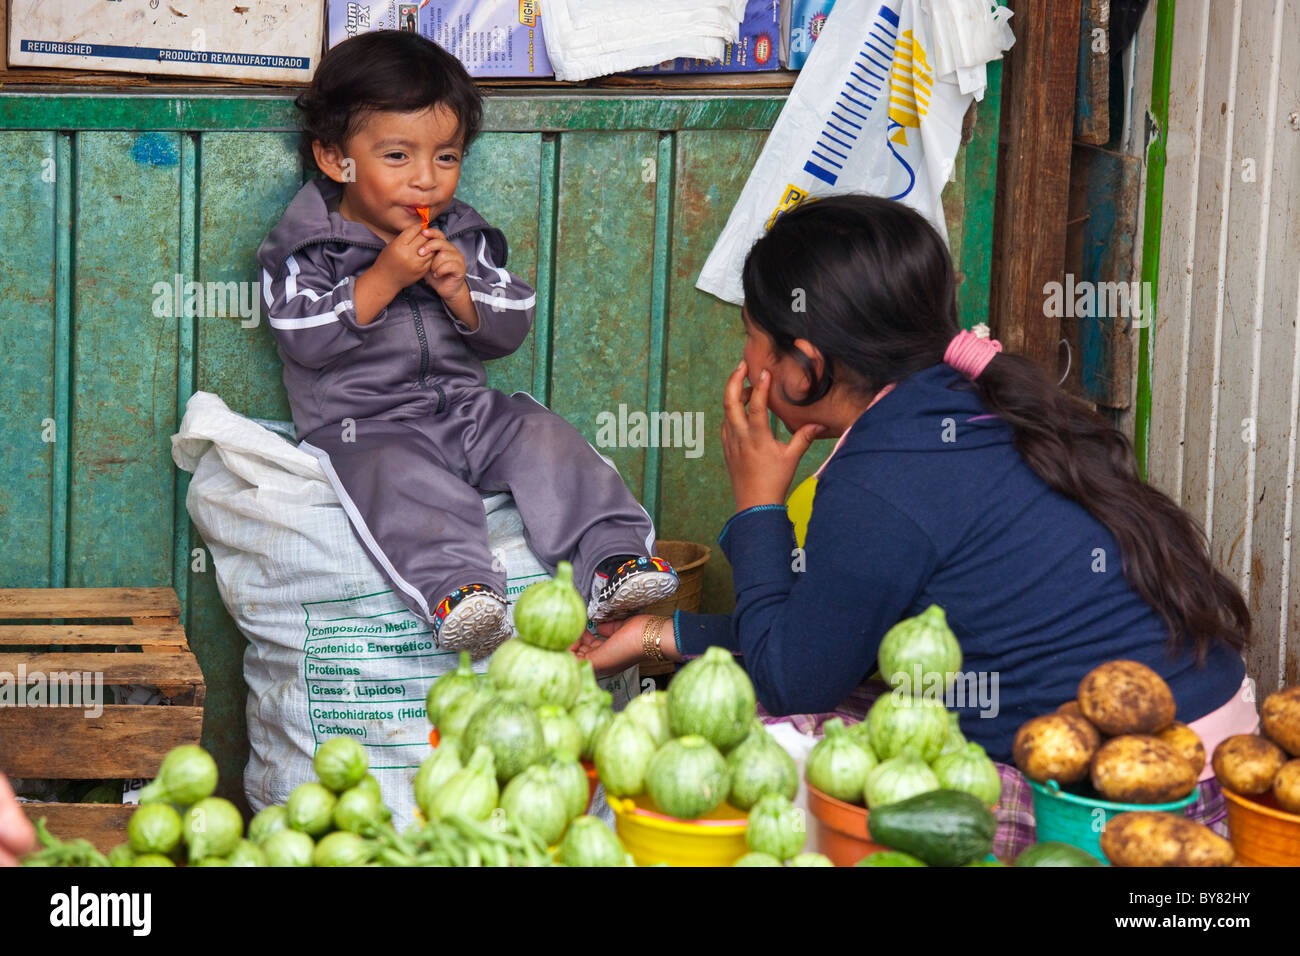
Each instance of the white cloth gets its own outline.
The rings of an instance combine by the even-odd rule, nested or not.
[[[653,4],[638,0],[539,0],[548,56],[557,80],[576,81],[652,65],[679,57],[717,59],[723,55],[725,44],[737,42],[747,0],[657,0]]]
[[[419,763],[431,753],[424,701],[431,682],[456,667],[459,655],[433,647],[429,626],[415,617],[393,593],[356,538],[343,507],[316,459],[281,436],[293,431],[287,423],[259,422],[234,413],[216,395],[200,391],[190,398],[179,430],[171,439],[176,466],[193,473],[187,493],[187,511],[210,552],[219,596],[248,643],[244,656],[250,758],[244,774],[245,793],[253,810],[285,801],[295,785],[314,779],[313,758],[318,744],[331,736],[350,735],[366,748],[373,773],[400,829],[414,819],[413,778]],[[548,576],[524,539],[522,521],[510,495],[500,494],[484,498],[489,545],[506,569],[508,595],[512,602],[528,583]],[[637,665],[599,681],[619,708],[640,690]],[[486,670],[486,658],[473,667]]]
[[[1009,9],[986,0],[921,0],[921,6],[929,11],[936,73],[941,76],[955,73],[959,89],[963,94],[974,93],[976,100],[982,100],[986,82],[986,62],[1001,59],[1002,52],[1014,45],[1014,35],[1008,21],[1013,14]]]
[[[733,209],[696,282],[697,287],[735,305],[743,301],[741,270],[750,249],[780,213],[806,198],[861,192],[903,202],[925,216],[943,237],[948,238],[940,194],[952,174],[964,117],[976,91],[982,95],[984,65],[959,67],[981,73],[973,89],[963,90],[955,69],[945,73],[938,68],[931,10],[943,7],[945,22],[956,23],[962,0],[837,0]],[[990,29],[996,39],[973,50],[961,47],[946,33],[947,56],[955,63],[986,53],[999,42],[1014,42],[1009,30],[999,35],[996,21]],[[986,19],[997,19],[991,3],[977,2],[976,7],[987,7]]]

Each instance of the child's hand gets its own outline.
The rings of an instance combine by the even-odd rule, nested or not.
[[[801,457],[824,429],[822,425],[810,424],[799,428],[788,444],[780,442],[773,434],[768,416],[767,397],[771,382],[769,373],[764,369],[751,389],[745,389],[743,385],[747,372],[746,362],[742,361],[728,379],[724,395],[724,414],[722,437],[724,457],[731,479],[737,512],[760,505],[783,504]]]
[[[440,230],[430,228],[423,233],[430,238],[425,244],[432,255],[432,265],[424,279],[442,299],[449,302],[459,296],[467,287],[465,281],[466,267],[463,255],[446,237]]]
[[[381,250],[372,268],[377,271],[392,288],[398,291],[425,277],[429,272],[433,259],[428,243],[420,225],[416,224],[402,231]]]

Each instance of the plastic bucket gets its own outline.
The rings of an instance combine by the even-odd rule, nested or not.
[[[1224,793],[1230,839],[1238,862],[1248,866],[1300,866],[1300,816],[1281,810],[1271,792],[1255,798],[1248,798],[1234,794],[1225,788]]]
[[[826,856],[838,867],[851,867],[864,857],[886,848],[871,841],[867,829],[868,809],[845,802],[826,794],[809,784],[807,788],[809,809],[815,821],[811,835],[814,850]]]
[[[663,863],[671,866],[694,867],[730,867],[748,852],[745,836],[747,819],[746,814],[725,803],[698,820],[680,820],[658,812],[648,794],[632,798],[606,797],[614,815],[617,835],[640,867]]]
[[[1164,811],[1177,813],[1194,802],[1199,788],[1194,788],[1185,798],[1172,802],[1160,804],[1125,804],[1103,800],[1099,797],[1073,794],[1062,790],[1055,780],[1049,780],[1047,786],[1028,780],[1032,789],[1037,842],[1062,842],[1086,851],[1104,863],[1109,863],[1101,849],[1100,836],[1109,820],[1117,814],[1132,811]]]

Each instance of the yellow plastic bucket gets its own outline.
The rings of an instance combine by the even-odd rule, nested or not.
[[[729,867],[749,851],[745,839],[747,814],[726,803],[697,820],[688,821],[670,817],[658,811],[648,794],[631,798],[606,797],[615,815],[616,832],[625,847],[640,867],[662,863],[684,867]]]

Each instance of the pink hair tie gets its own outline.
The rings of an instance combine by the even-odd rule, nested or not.
[[[977,326],[975,331],[962,330],[950,342],[944,354],[943,361],[971,380],[976,379],[985,369],[994,356],[1002,351],[1002,343],[988,338],[988,328],[982,324]]]

